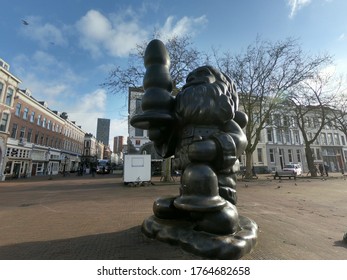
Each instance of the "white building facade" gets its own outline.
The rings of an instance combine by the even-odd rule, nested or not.
[[[304,142],[302,134],[296,124],[295,116],[291,116],[285,115],[281,112],[272,114],[271,119],[261,133],[260,140],[252,157],[252,163],[257,173],[269,173],[282,170],[285,165],[291,163],[300,164],[303,170],[303,173],[308,172],[306,157],[304,147]],[[326,126],[321,132],[319,137],[311,146],[314,156],[314,160],[317,165],[321,163],[327,165],[331,172],[338,172],[347,171],[347,140],[342,132],[334,128],[335,126],[332,124]],[[132,116],[141,112],[141,100],[144,93],[141,89],[130,88],[128,104],[129,120],[128,124],[129,138],[128,145],[131,144],[138,153],[150,142],[147,131],[135,128],[130,125],[130,120]],[[314,115],[307,118],[308,135],[312,137],[318,128]],[[245,164],[245,155],[241,155],[241,166]]]

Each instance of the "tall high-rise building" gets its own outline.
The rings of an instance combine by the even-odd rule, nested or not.
[[[98,141],[102,141],[105,146],[107,146],[109,145],[109,141],[110,123],[110,119],[97,118],[97,130],[96,137]]]
[[[123,143],[124,137],[122,136],[116,136],[115,138],[114,136],[114,141],[113,152],[115,153],[119,153],[123,151]]]

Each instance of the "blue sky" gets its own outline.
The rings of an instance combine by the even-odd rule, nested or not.
[[[124,98],[107,93],[105,89],[99,86],[106,78],[110,69],[116,65],[126,65],[128,55],[137,44],[151,37],[154,29],[161,30],[164,34],[191,35],[195,48],[208,52],[213,47],[238,53],[254,41],[258,34],[264,39],[275,41],[291,37],[298,38],[304,51],[311,54],[327,52],[335,57],[336,72],[347,73],[347,0],[200,0],[177,0],[173,1],[157,0],[67,0],[56,1],[38,0],[25,1],[19,0],[2,0],[1,4],[0,31],[1,36],[0,57],[10,64],[12,73],[22,80],[21,88],[29,88],[36,99],[47,101],[51,109],[67,112],[71,120],[75,120],[87,132],[96,133],[97,118],[111,118],[110,138],[120,135],[127,136],[127,113]],[[22,19],[26,20],[30,25],[24,25]]]

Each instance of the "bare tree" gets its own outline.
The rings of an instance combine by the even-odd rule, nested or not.
[[[175,36],[167,40],[166,45],[170,58],[170,73],[173,83],[172,95],[176,95],[185,82],[185,79],[189,72],[196,68],[202,63],[204,56],[198,49],[194,47],[190,36],[181,37]],[[133,53],[129,55],[128,65],[124,68],[118,65],[112,70],[102,86],[107,88],[112,94],[128,94],[128,88],[142,88],[143,78],[145,74],[144,60],[143,59],[148,42],[143,42],[142,44],[137,45]],[[171,158],[164,160],[163,168],[164,181],[171,181]],[[134,148],[128,141],[128,146],[134,150]],[[160,38],[160,34],[156,34],[156,38]]]
[[[334,124],[337,129],[344,133],[345,137],[346,140],[347,138],[347,94],[346,90],[339,95],[338,95],[334,101],[334,103],[332,113],[334,121]]]
[[[248,115],[249,120],[245,130],[249,142],[245,151],[246,157],[246,178],[251,178],[252,160],[252,155],[255,150],[260,139],[261,132],[266,126],[272,112],[277,110],[286,96],[287,92],[300,83],[313,75],[317,70],[331,61],[331,57],[328,55],[309,56],[303,53],[297,40],[290,38],[280,41],[274,43],[262,40],[258,37],[255,42],[247,47],[246,51],[235,55],[228,52],[221,55],[215,54],[215,59],[220,69],[234,79],[238,88],[240,99],[240,106],[244,112]]]
[[[203,54],[194,47],[190,36],[185,36],[181,37],[175,36],[167,40],[166,47],[169,53],[171,62],[170,67],[170,72],[173,82],[173,94],[175,95],[183,85],[186,77],[189,72],[199,66],[203,59]],[[130,87],[138,88],[142,88],[143,79],[145,72],[145,68],[143,64],[143,58],[148,42],[144,42],[141,44],[137,45],[133,52],[129,56],[128,65],[124,68],[118,65],[110,72],[106,80],[102,85],[102,86],[107,88],[111,93],[118,94],[127,94]]]
[[[340,83],[335,80],[332,74],[321,72],[313,75],[309,78],[303,81],[293,88],[292,90],[288,95],[286,102],[289,106],[286,107],[288,111],[287,113],[292,115],[303,137],[306,159],[311,176],[316,178],[317,174],[317,170],[314,163],[314,155],[311,146],[319,137],[322,130],[330,121],[331,107],[332,103],[335,99],[340,87]]]

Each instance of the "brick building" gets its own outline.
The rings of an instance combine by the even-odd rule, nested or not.
[[[54,175],[64,171],[77,171],[80,166],[81,156],[83,152],[85,132],[74,122],[69,120],[67,113],[61,113],[51,110],[46,102],[36,100],[31,94],[30,90],[23,90],[19,89],[20,80],[14,76],[9,71],[9,65],[0,59],[0,112],[1,116],[0,133],[0,172],[1,180],[5,180],[5,178],[16,178],[47,174]]]
[[[13,109],[13,104],[15,95],[18,90],[18,86],[22,81],[9,72],[10,66],[4,61],[0,58],[0,115],[1,119],[0,128],[0,180],[5,180],[4,171],[6,164],[6,157],[7,143],[9,136],[9,126]]]

